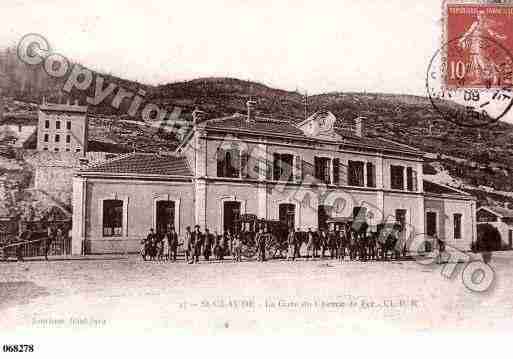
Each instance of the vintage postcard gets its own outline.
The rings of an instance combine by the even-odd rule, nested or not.
[[[37,339],[70,336],[69,346],[83,334],[105,339],[128,335],[115,349],[142,345],[156,354],[177,353],[166,341],[179,336],[238,335],[351,335],[508,333],[513,329],[513,44],[513,1],[420,0],[415,2],[293,1],[108,1],[20,0],[3,3],[0,36],[0,351],[5,354],[24,352],[39,355],[51,344]],[[82,353],[102,353],[90,340]],[[143,345],[158,334],[168,338],[155,345]]]

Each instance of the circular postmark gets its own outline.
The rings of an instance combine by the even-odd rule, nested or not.
[[[436,51],[429,64],[426,77],[426,88],[429,99],[433,107],[443,119],[464,127],[483,127],[494,123],[504,117],[513,105],[513,57],[508,49],[496,40],[484,37],[467,37],[453,38]]]

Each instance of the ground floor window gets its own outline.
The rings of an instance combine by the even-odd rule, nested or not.
[[[456,213],[454,214],[453,215],[454,234],[454,239],[461,239],[462,234],[461,233],[461,228],[462,214]]]
[[[435,236],[437,233],[437,216],[436,212],[427,212],[426,215],[426,234],[430,236]]]
[[[284,223],[287,223],[287,227],[291,228],[295,226],[295,204],[284,203],[279,205],[279,220]]]
[[[123,200],[103,200],[103,236],[109,237],[110,236],[122,236],[123,211]]]
[[[404,228],[406,223],[406,210],[404,209],[396,209],[395,214],[396,222],[401,225],[401,228]]]
[[[224,231],[230,230],[233,233],[237,232],[235,227],[240,217],[241,213],[241,203],[237,201],[225,201],[223,204],[223,227]],[[244,230],[247,228],[241,228],[238,230]]]
[[[328,228],[327,220],[331,218],[332,214],[333,206],[320,205],[319,207],[318,205],[318,229],[321,230],[327,230]]]
[[[156,231],[161,233],[165,232],[174,226],[175,220],[175,201],[161,200],[156,202]]]

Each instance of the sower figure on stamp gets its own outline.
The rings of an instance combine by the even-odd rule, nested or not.
[[[475,76],[475,84],[482,84],[486,78],[493,83],[498,83],[497,72],[497,66],[484,45],[483,47],[483,38],[486,38],[498,40],[505,40],[507,36],[497,33],[494,28],[499,24],[496,21],[486,17],[486,12],[483,10],[479,10],[476,15],[476,19],[468,29],[461,37],[459,41],[460,47],[464,49],[468,48],[470,52],[471,69],[473,69]]]

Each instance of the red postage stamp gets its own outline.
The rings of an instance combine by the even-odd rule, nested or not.
[[[489,4],[467,4],[447,3],[445,11],[446,53],[445,83],[448,88],[500,88],[512,86],[513,52],[513,5]]]

